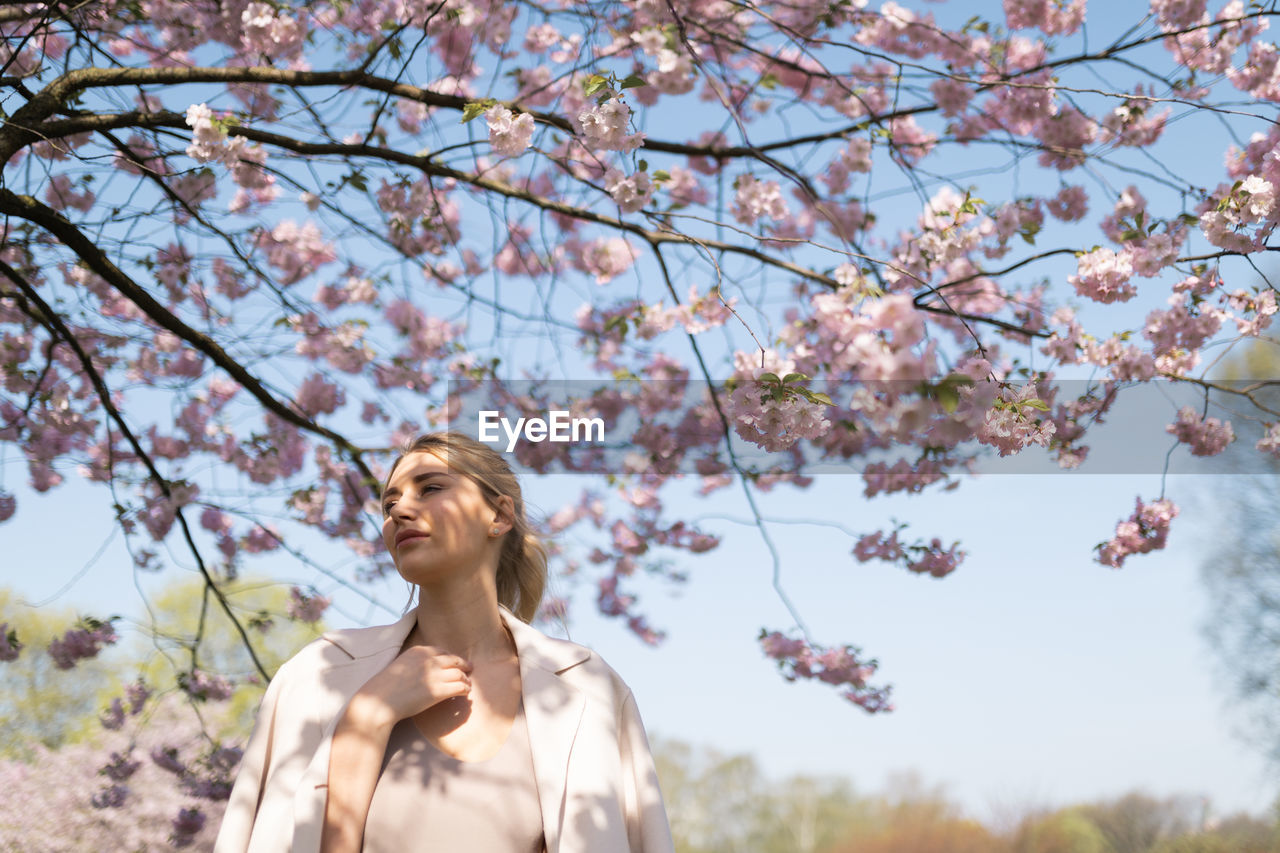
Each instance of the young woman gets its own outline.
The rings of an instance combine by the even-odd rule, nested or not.
[[[648,743],[631,692],[617,674],[587,648],[546,636],[527,624],[537,609],[546,581],[546,553],[526,521],[519,483],[500,453],[459,433],[424,434],[394,463],[383,491],[383,539],[400,574],[418,588],[417,604],[394,625],[330,632],[286,662],[269,684],[216,841],[215,853],[358,853],[362,851],[498,853],[672,853],[673,845]]]

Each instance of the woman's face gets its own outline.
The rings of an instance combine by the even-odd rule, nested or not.
[[[490,506],[473,480],[450,469],[441,458],[428,451],[417,451],[406,456],[395,469],[383,494],[383,540],[400,574],[411,583],[429,584],[485,567],[491,574],[496,565],[500,539],[490,533],[496,527],[501,534],[509,527],[499,511]]]

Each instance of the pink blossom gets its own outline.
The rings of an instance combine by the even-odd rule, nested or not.
[[[967,552],[958,549],[958,543],[953,543],[948,550],[944,550],[941,540],[937,538],[933,538],[927,547],[913,549],[921,552],[915,557],[907,560],[906,565],[909,571],[919,574],[928,574],[936,578],[941,578],[951,573],[965,557]]]
[[[882,461],[873,462],[865,466],[862,473],[864,484],[864,495],[869,498],[881,493],[891,493],[902,491],[912,494],[921,492],[929,485],[942,479],[946,476],[940,465],[934,459],[924,459],[913,465],[905,459],[899,459],[891,466]]]
[[[280,534],[268,525],[255,525],[244,538],[242,547],[250,553],[261,553],[277,549],[280,545]]]
[[[1038,28],[1047,35],[1070,34],[1074,33],[1084,21],[1086,0],[1071,0],[1067,2],[1060,0],[1003,0],[1003,5],[1009,29]]]
[[[1191,351],[1197,350],[1218,331],[1221,325],[1221,319],[1218,313],[1212,310],[1202,310],[1196,315],[1189,310],[1190,301],[1184,296],[1175,296],[1170,299],[1172,307],[1165,311],[1153,311],[1148,313],[1142,335],[1152,343],[1153,355],[1164,355],[1179,349]]]
[[[830,430],[831,424],[824,416],[826,406],[806,399],[792,389],[778,396],[772,393],[773,386],[746,379],[731,394],[728,403],[735,432],[745,440],[772,452],[786,450],[802,438],[816,439]]]
[[[295,403],[300,411],[310,417],[320,414],[332,414],[345,403],[345,392],[341,386],[330,382],[321,374],[313,373],[302,382],[295,393]]]
[[[663,48],[655,53],[656,64],[655,69],[646,76],[648,83],[660,92],[670,95],[684,94],[692,90],[696,80],[695,71],[691,58],[686,54]]]
[[[580,246],[576,265],[584,271],[594,276],[597,284],[605,284],[628,269],[634,262],[637,256],[635,250],[626,239],[619,237],[602,237]]]
[[[230,698],[234,689],[232,683],[226,677],[209,673],[197,668],[188,673],[180,673],[178,679],[180,688],[196,701],[221,701]]]
[[[1130,300],[1136,295],[1136,288],[1129,282],[1133,269],[1128,252],[1118,253],[1104,247],[1079,256],[1077,274],[1068,277],[1068,281],[1074,286],[1078,294],[1102,303]]]
[[[401,130],[407,133],[415,134],[420,131],[422,123],[428,116],[429,108],[422,102],[405,98],[399,98],[396,103],[396,109],[397,123]]]
[[[753,175],[745,174],[735,180],[736,191],[732,209],[735,219],[745,225],[753,225],[761,217],[767,217],[776,221],[784,220],[788,215],[788,209],[782,197],[779,184],[775,181],[758,181]]]
[[[758,638],[765,654],[776,661],[786,680],[812,679],[831,685],[846,688],[842,695],[851,702],[871,713],[893,710],[889,700],[890,689],[871,687],[866,682],[876,673],[877,663],[863,660],[860,651],[852,646],[826,648],[812,644],[806,639],[788,637],[778,632],[769,632],[762,629]]]
[[[266,251],[268,262],[281,273],[279,280],[282,285],[293,284],[313,273],[321,266],[335,260],[337,256],[332,246],[324,240],[318,228],[311,221],[299,226],[291,220],[284,220],[270,231],[259,232],[257,244]]]
[[[309,623],[319,622],[331,602],[330,598],[317,594],[308,595],[299,588],[295,586],[290,588],[290,600],[287,613],[290,619]]]
[[[191,845],[206,823],[206,817],[202,811],[196,808],[184,808],[179,811],[172,821],[172,833],[169,839],[174,847],[183,848]]]
[[[872,144],[868,138],[859,136],[851,139],[828,166],[823,178],[832,193],[844,192],[848,186],[850,173],[866,173],[871,171],[872,164],[871,157]]]
[[[92,208],[96,199],[95,194],[86,187],[83,191],[77,192],[73,187],[70,177],[65,172],[53,176],[45,192],[45,200],[54,208],[60,210],[71,208],[88,213]]]
[[[526,113],[514,114],[507,106],[495,105],[486,111],[485,116],[489,132],[489,143],[494,154],[501,157],[511,157],[518,156],[529,147],[532,135],[535,128],[532,115]]]
[[[58,669],[72,669],[80,660],[96,657],[103,647],[117,642],[118,637],[114,629],[113,620],[101,621],[88,617],[81,620],[77,627],[70,629],[60,638],[56,638],[49,643],[48,652]]]
[[[224,513],[215,507],[210,506],[203,509],[199,520],[201,527],[215,533],[224,533],[229,531],[232,526],[232,520]]]
[[[1215,417],[1202,418],[1189,406],[1184,406],[1179,409],[1176,423],[1166,426],[1166,432],[1174,434],[1180,442],[1190,445],[1192,456],[1212,456],[1222,452],[1235,439],[1230,421],[1225,422]]]
[[[603,104],[593,106],[578,115],[582,136],[590,148],[627,152],[634,150],[642,143],[644,135],[639,133],[628,134],[631,111],[627,105],[617,98],[611,98]]]
[[[152,694],[151,690],[140,678],[125,686],[125,697],[129,705],[129,715],[135,715],[139,714]]]
[[[1042,144],[1042,151],[1037,161],[1042,165],[1065,171],[1081,166],[1087,158],[1083,148],[1094,140],[1097,134],[1096,123],[1089,117],[1070,106],[1040,121],[1035,132]]]
[[[273,58],[285,57],[297,52],[306,34],[297,19],[262,2],[250,2],[241,14],[241,35],[242,45],[247,52]]]
[[[102,713],[99,718],[101,725],[108,730],[118,730],[123,726],[126,716],[125,709],[121,700],[119,697],[114,697],[109,705],[107,710]]]
[[[706,203],[709,198],[709,193],[691,170],[676,166],[669,169],[670,179],[664,183],[663,188],[674,207],[680,207]]]
[[[1199,23],[1206,18],[1206,0],[1151,0],[1151,9],[1157,16],[1161,27],[1167,32],[1187,29]]]
[[[1274,423],[1264,424],[1266,430],[1264,437],[1255,444],[1255,448],[1280,460],[1280,422],[1272,422]],[[0,632],[4,629],[0,624]]]
[[[1046,416],[1042,417],[1038,414],[1039,410],[1028,404],[1037,401],[1037,387],[1035,381],[1028,381],[1016,394],[1002,387],[999,400],[994,407],[986,411],[982,425],[978,428],[976,436],[980,442],[997,448],[1001,457],[1017,453],[1034,443],[1047,448],[1056,430],[1054,422]]]
[[[1096,548],[1099,552],[1097,559],[1101,564],[1116,568],[1121,567],[1128,556],[1162,549],[1166,542],[1171,521],[1178,513],[1178,508],[1170,500],[1162,499],[1145,505],[1138,496],[1135,511],[1128,519],[1117,524],[1116,535],[1105,543],[1100,543]]]
[[[887,538],[881,531],[863,535],[854,546],[852,553],[861,562],[866,562],[872,559],[895,561],[905,557],[905,552],[898,538],[898,531],[894,530]]]
[[[1154,144],[1162,134],[1172,110],[1166,109],[1159,112],[1150,112],[1148,101],[1141,99],[1132,99],[1115,108],[1103,118],[1102,124],[1103,128],[1102,141],[1120,146],[1144,147]]]
[[[616,169],[610,169],[605,178],[605,188],[623,212],[628,213],[637,212],[646,206],[651,199],[655,187],[647,171],[638,171],[629,176]]]
[[[941,77],[930,84],[930,91],[943,115],[947,117],[955,117],[964,112],[974,95],[973,87],[964,81],[947,77]]]
[[[154,764],[172,773],[180,775],[186,772],[186,766],[180,759],[178,749],[171,746],[157,745],[150,751],[150,756]]]
[[[187,147],[187,154],[198,162],[224,162],[227,156],[227,134],[224,126],[220,123],[223,119],[215,119],[211,109],[205,103],[190,105],[186,113],[186,123],[193,131],[191,144]]]
[[[1083,218],[1087,212],[1087,196],[1083,187],[1076,185],[1064,185],[1054,197],[1046,201],[1046,207],[1050,214],[1059,220],[1068,222],[1077,221]]]

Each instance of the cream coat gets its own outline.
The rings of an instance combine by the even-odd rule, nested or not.
[[[502,609],[502,616],[514,639],[519,659],[521,686],[548,853],[673,853],[673,844],[648,743],[631,691],[614,671],[586,647],[546,636]],[[354,693],[395,658],[413,626],[415,615],[412,611],[393,625],[329,632],[285,663],[269,684],[215,843],[215,853],[316,853],[320,849],[331,739],[338,720]]]

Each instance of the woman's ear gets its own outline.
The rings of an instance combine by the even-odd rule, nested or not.
[[[498,535],[504,534],[514,527],[515,509],[513,499],[508,495],[499,495],[494,502],[494,516],[490,527],[500,530]]]

